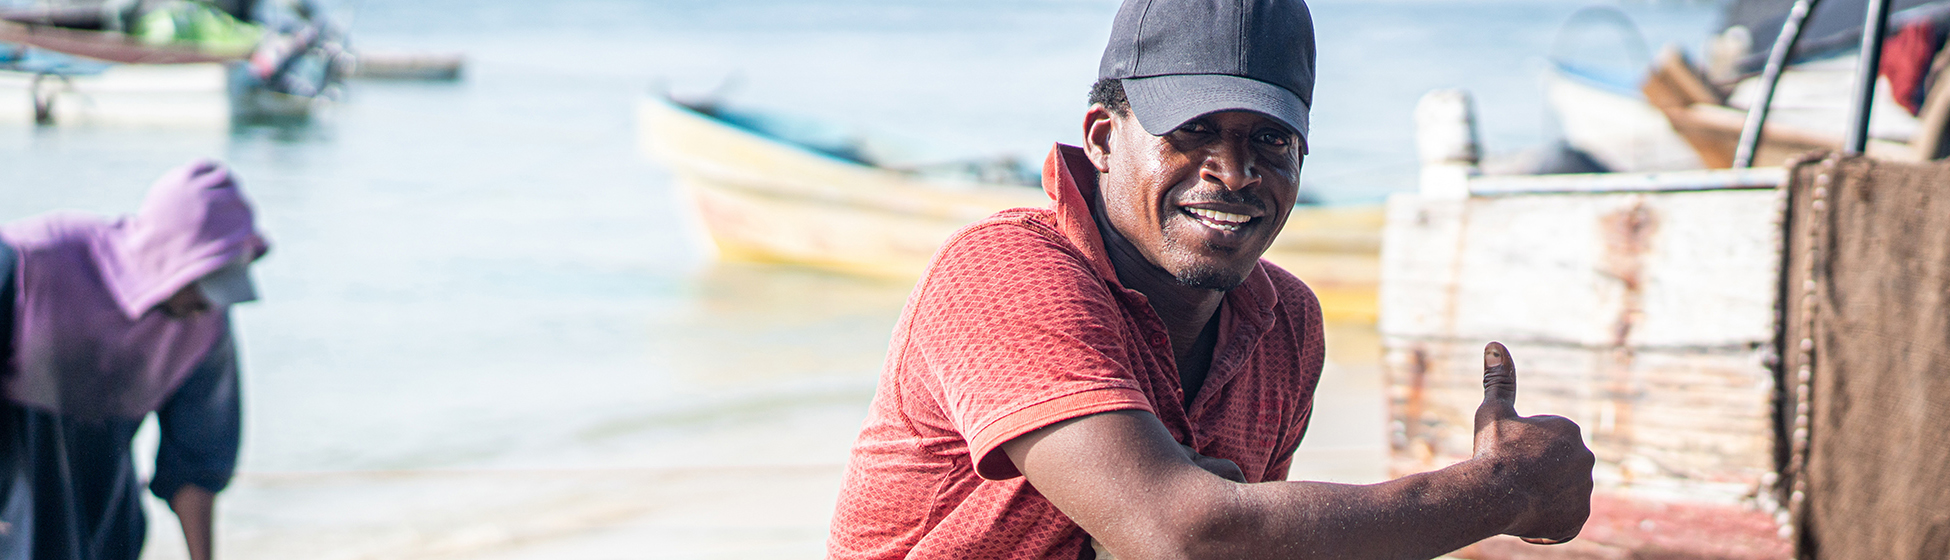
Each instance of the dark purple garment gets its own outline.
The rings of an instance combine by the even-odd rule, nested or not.
[[[153,308],[182,287],[241,256],[261,257],[266,246],[252,226],[250,208],[221,164],[201,160],[163,175],[137,215],[112,221],[75,214],[46,215],[0,226],[0,371],[7,399],[0,399],[0,524],[0,559],[65,560],[138,560],[146,532],[130,440],[149,411],[156,412],[160,437],[149,491],[167,501],[187,484],[221,492],[235,471],[241,424],[239,379],[226,309],[214,309],[181,319],[170,318]]]
[[[0,239],[17,250],[15,349],[4,386],[7,399],[25,407],[78,419],[138,419],[157,409],[228,330],[227,314],[218,312],[175,318],[162,313],[156,306],[196,280],[239,258],[261,256],[268,246],[255,229],[251,207],[222,164],[203,159],[168,172],[155,183],[137,214],[112,220],[76,213],[54,213],[0,225]]]

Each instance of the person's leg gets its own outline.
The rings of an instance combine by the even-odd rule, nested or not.
[[[99,458],[103,465],[110,467],[102,475],[102,480],[113,490],[102,497],[102,513],[91,537],[91,548],[96,551],[95,559],[104,560],[138,560],[147,535],[146,519],[141,503],[143,488],[134,470],[130,443],[133,433],[132,425],[126,432],[129,437],[119,437],[119,433],[110,435],[120,439],[119,452],[115,456]]]

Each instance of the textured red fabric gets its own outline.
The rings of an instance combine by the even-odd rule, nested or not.
[[[1095,172],[1078,148],[1058,145],[1045,165],[1045,185],[1056,202],[1051,209],[1010,209],[965,228],[946,242],[913,292],[894,333],[880,385],[852,455],[832,526],[829,553],[832,558],[1079,558],[1088,535],[1025,482],[999,446],[1010,439],[1063,420],[1119,409],[1152,411],[1178,440],[1205,455],[1235,461],[1251,482],[1283,480],[1306,427],[1323,357],[1320,310],[1312,291],[1290,274],[1263,260],[1242,286],[1228,293],[1220,309],[1220,339],[1205,384],[1187,410],[1165,328],[1142,294],[1122,287],[1116,279],[1084,200],[1095,187]]]
[[[1941,42],[1931,21],[1924,19],[1906,25],[1894,36],[1887,39],[1883,48],[1878,70],[1881,76],[1888,79],[1893,98],[1912,115],[1918,114],[1926,94],[1925,83],[1933,59]]]

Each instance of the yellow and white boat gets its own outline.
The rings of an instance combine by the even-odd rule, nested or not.
[[[1046,206],[1049,200],[1039,188],[965,180],[932,178],[920,173],[870,165],[839,148],[822,149],[764,133],[760,123],[743,115],[701,111],[657,95],[640,102],[639,115],[642,146],[671,169],[723,259],[801,264],[872,276],[907,278],[918,277],[939,245],[958,228],[1006,208]],[[1327,319],[1371,324],[1375,318],[1382,211],[1379,205],[1296,208],[1267,258],[1306,280],[1319,296]]]

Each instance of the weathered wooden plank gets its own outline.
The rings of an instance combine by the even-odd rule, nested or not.
[[[1380,316],[1393,434],[1393,467],[1399,474],[1431,469],[1470,456],[1472,415],[1481,398],[1481,348],[1489,339],[1506,342],[1520,367],[1520,412],[1560,414],[1579,422],[1600,463],[1595,475],[1602,488],[1639,495],[1678,496],[1694,501],[1739,503],[1751,496],[1774,466],[1771,416],[1774,378],[1766,360],[1773,341],[1779,240],[1776,190],[1590,194],[1527,194],[1450,200],[1402,194],[1390,200],[1383,237]]]
[[[1739,346],[1772,339],[1772,311],[1778,259],[1775,191],[1741,190],[1646,194],[1528,195],[1442,201],[1401,194],[1390,201],[1384,239],[1381,331],[1398,337],[1489,337],[1591,346]]]

